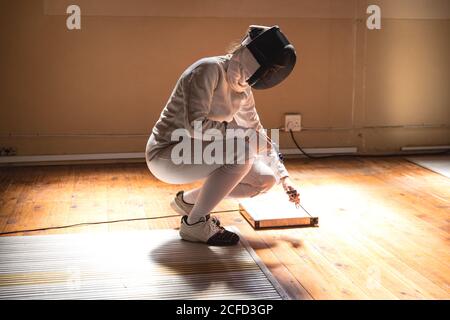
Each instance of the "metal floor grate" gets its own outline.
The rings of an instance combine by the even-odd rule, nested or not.
[[[0,299],[279,299],[288,298],[286,294],[249,246],[243,240],[240,246],[228,247],[214,247],[186,242],[179,239],[177,230],[154,230],[147,231],[100,234],[82,234],[10,237],[0,237]]]

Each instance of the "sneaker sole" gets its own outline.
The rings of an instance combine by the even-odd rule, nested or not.
[[[202,243],[203,243],[210,246],[232,246],[237,245],[240,241],[240,239],[238,235],[234,242],[227,242],[217,241],[217,242],[211,239],[206,242],[203,241],[196,238],[194,238],[180,231],[179,234],[183,241],[184,240],[189,242]]]
[[[240,240],[239,236],[236,234],[232,232],[225,230],[225,233],[213,235],[207,242],[208,245],[215,246],[233,246],[238,244]]]
[[[181,232],[179,233],[181,238],[186,241],[193,242],[203,242],[195,238],[193,238]]]

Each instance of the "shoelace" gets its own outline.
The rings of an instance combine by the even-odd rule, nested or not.
[[[216,224],[219,225],[221,224],[221,222],[219,218],[215,216],[212,216],[209,214],[206,216],[207,220],[210,219]]]
[[[225,231],[224,227],[221,226],[216,224],[214,220],[213,221],[211,217],[211,222],[210,227],[214,230],[212,231],[216,231],[213,233],[222,232],[223,232],[224,229]]]

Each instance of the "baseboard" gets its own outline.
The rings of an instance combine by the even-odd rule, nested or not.
[[[442,151],[446,150],[450,150],[450,145],[443,145],[439,146],[422,146],[406,147],[402,147],[401,150],[404,151],[437,151],[442,150]]]
[[[111,153],[89,154],[77,154],[55,155],[9,156],[0,157],[0,165],[31,165],[42,164],[51,165],[71,163],[87,163],[94,162],[98,163],[109,162],[128,162],[131,160],[138,162],[144,161],[145,157],[145,152],[131,152],[129,153]],[[341,154],[357,154],[358,150],[357,147],[331,147],[329,148],[304,148],[303,150],[308,154],[314,155]],[[423,147],[402,147],[401,152],[391,153],[389,155],[408,155],[420,152],[429,153],[429,152],[450,150],[450,146],[425,146]],[[289,148],[285,149],[281,149],[280,152],[287,156],[297,155],[302,156],[302,154],[297,148]],[[381,156],[386,154],[380,153]]]
[[[113,153],[91,154],[78,154],[56,155],[47,155],[25,156],[8,156],[0,157],[0,164],[24,164],[45,163],[49,163],[56,162],[54,163],[65,162],[92,161],[105,160],[117,160],[140,159],[144,160],[145,156],[145,152],[137,152],[135,153]]]
[[[314,155],[315,154],[353,154],[358,152],[357,147],[331,147],[329,148],[303,148],[304,152],[308,154]],[[289,149],[280,149],[280,152],[285,155],[301,155],[302,153],[296,148],[291,148]]]
[[[24,156],[8,156],[0,157],[0,164],[25,164],[61,162],[95,161],[102,160],[122,160],[129,159],[144,160],[145,156],[145,152],[136,152],[134,153],[112,153],[90,154],[78,154],[56,155],[46,155]],[[312,154],[348,154],[357,152],[357,147],[345,147],[343,148],[304,148],[305,152]],[[301,152],[297,149],[280,149],[281,153],[288,155],[301,155]]]

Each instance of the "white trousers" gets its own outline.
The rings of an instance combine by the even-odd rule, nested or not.
[[[273,170],[266,163],[263,156],[255,155],[250,155],[244,164],[192,164],[186,163],[176,164],[172,161],[171,154],[175,145],[171,145],[159,151],[150,161],[147,158],[147,165],[152,174],[161,181],[171,184],[184,184],[206,179],[198,195],[197,199],[188,219],[198,219],[210,213],[217,204],[225,197],[238,198],[252,197],[269,190],[276,182],[276,178]]]

